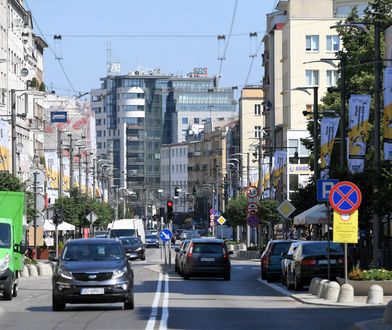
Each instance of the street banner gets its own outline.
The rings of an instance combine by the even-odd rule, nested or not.
[[[70,172],[69,159],[68,157],[64,157],[62,158],[63,164],[63,191],[67,191],[68,192],[70,188]]]
[[[7,121],[0,119],[0,171],[9,171],[10,169],[10,159],[9,140],[9,126],[7,122]]]
[[[387,66],[384,72],[384,116],[383,120],[384,142],[384,160],[392,160],[392,66]]]
[[[273,185],[276,189],[281,181],[281,177],[283,173],[283,170],[286,165],[287,159],[287,151],[285,150],[276,150],[274,154],[274,158],[273,177]]]
[[[330,161],[335,139],[339,124],[340,117],[323,117],[320,124],[321,142],[320,155],[321,161],[321,165],[320,169],[321,173],[321,179],[328,179],[329,177]]]
[[[333,214],[333,242],[338,243],[358,243],[358,213],[357,209],[354,213],[348,214],[340,214],[334,211]]]
[[[47,187],[50,189],[58,189],[59,185],[59,161],[58,157],[57,152],[45,152],[45,164],[47,180]]]
[[[349,102],[349,127],[348,131],[349,145],[348,165],[350,173],[360,173],[364,171],[364,166],[366,150],[366,145],[369,135],[368,126],[371,97],[372,96],[363,94],[364,95],[351,95]]]
[[[270,173],[269,164],[267,163],[262,165],[262,183],[263,191],[269,190],[268,189],[270,181]]]

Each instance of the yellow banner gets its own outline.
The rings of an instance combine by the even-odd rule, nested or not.
[[[9,171],[10,169],[10,165],[9,134],[9,126],[7,122],[3,120],[0,120],[0,171]]]
[[[320,152],[321,164],[320,168],[321,172],[321,179],[328,179],[329,175],[330,161],[335,138],[338,128],[340,118],[336,117],[328,118],[330,117],[323,117],[321,121],[320,127],[321,143]]]
[[[58,157],[57,152],[45,152],[45,164],[47,180],[47,187],[53,189],[58,189],[59,185],[59,161]]]
[[[392,160],[392,66],[388,66],[384,72],[384,116],[383,121],[384,143],[384,160]]]
[[[334,211],[333,218],[333,242],[340,243],[358,243],[358,211],[353,212],[355,213],[343,215],[338,213]]]

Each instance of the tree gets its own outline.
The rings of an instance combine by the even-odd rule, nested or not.
[[[246,195],[241,194],[235,198],[231,199],[223,215],[227,220],[229,225],[234,227],[237,226],[242,226],[246,225],[246,210],[247,200],[245,196]]]

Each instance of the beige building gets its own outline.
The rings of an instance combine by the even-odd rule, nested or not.
[[[265,129],[269,136],[267,143],[270,150],[287,149],[287,163],[294,166],[287,166],[283,181],[283,196],[289,197],[289,193],[308,180],[311,173],[307,166],[309,153],[302,144],[300,138],[308,138],[307,121],[312,118],[303,116],[303,111],[313,112],[315,86],[317,86],[319,104],[328,87],[335,86],[338,79],[338,61],[323,62],[319,59],[330,59],[335,57],[335,53],[341,49],[341,43],[335,29],[330,28],[344,17],[357,5],[360,15],[366,6],[367,1],[310,0],[288,0],[277,2],[276,11],[267,15],[267,33],[264,37],[264,44],[263,65],[265,69],[265,75],[263,85],[265,99],[263,112],[265,116]],[[293,157],[297,151],[299,158]],[[302,91],[298,88],[308,88]]]

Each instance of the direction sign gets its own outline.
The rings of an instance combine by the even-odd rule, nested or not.
[[[172,232],[168,229],[166,228],[162,230],[161,229],[160,235],[160,239],[165,242],[170,240],[172,236]]]
[[[86,217],[86,218],[90,223],[94,223],[97,219],[98,217],[92,210]]]
[[[331,190],[336,183],[338,183],[339,180],[335,179],[325,179],[321,180],[317,180],[317,200],[320,202],[327,202],[329,197],[329,194]]]
[[[255,227],[259,224],[259,220],[258,217],[252,214],[247,217],[247,224],[251,227]]]
[[[288,218],[296,209],[286,198],[277,208],[278,212],[285,218]]]
[[[362,200],[361,190],[354,183],[347,181],[343,181],[334,185],[329,195],[329,200],[330,204],[334,211],[340,214],[350,214],[359,208]]]
[[[254,186],[249,186],[248,188],[247,186],[246,193],[248,198],[256,198],[258,195],[258,188]]]
[[[226,219],[222,216],[220,216],[217,220],[217,222],[221,225],[223,225],[226,221]]]
[[[259,209],[258,204],[254,202],[251,202],[247,204],[247,209],[246,207],[247,213],[251,214],[256,213],[257,213],[258,209]]]

